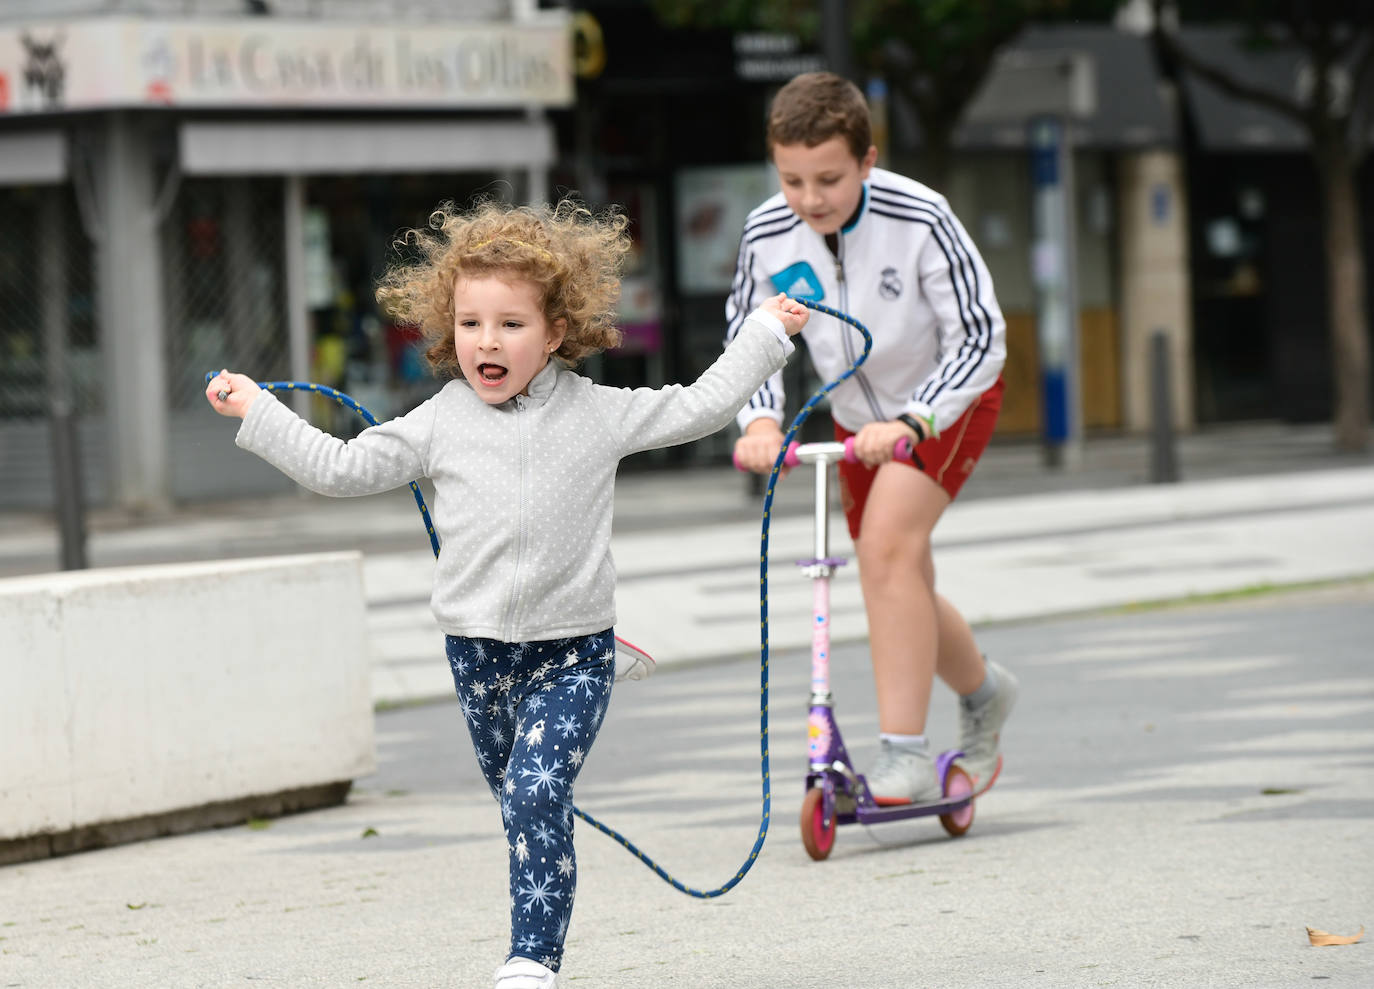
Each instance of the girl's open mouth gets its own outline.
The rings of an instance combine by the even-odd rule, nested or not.
[[[488,384],[498,384],[503,381],[507,375],[508,369],[502,366],[490,363],[482,363],[477,366],[477,371],[482,381]]]

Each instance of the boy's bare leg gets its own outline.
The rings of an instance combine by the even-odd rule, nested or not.
[[[983,683],[986,673],[984,660],[968,622],[952,603],[937,592],[936,597],[938,615],[939,641],[936,673],[958,695],[972,694]]]
[[[867,501],[856,551],[867,616],[880,731],[913,735],[923,734],[939,642],[929,535],[949,499],[942,490],[918,472],[905,465],[888,464],[878,469]]]
[[[924,733],[935,673],[959,694],[971,693],[984,681],[984,663],[969,625],[951,602],[934,592],[934,570],[930,545],[931,531],[951,499],[931,478],[905,465],[892,464],[881,467],[869,493],[857,553],[867,615],[880,730],[887,733],[916,735]]]

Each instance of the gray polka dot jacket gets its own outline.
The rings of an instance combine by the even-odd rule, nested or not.
[[[424,476],[432,480],[436,494],[430,511],[441,545],[430,603],[439,627],[447,634],[517,642],[589,634],[615,625],[615,570],[610,551],[614,481],[619,461],[630,454],[699,439],[728,425],[758,387],[784,364],[793,347],[775,316],[756,311],[714,364],[694,384],[632,389],[605,387],[552,361],[531,380],[528,394],[495,406],[483,402],[464,379],[455,379],[408,414],[370,428],[347,442],[313,427],[265,390],[250,407],[235,438],[237,445],[261,457],[310,490],[332,496],[361,496],[399,487]]]

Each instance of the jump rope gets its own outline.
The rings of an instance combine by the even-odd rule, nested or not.
[[[765,842],[770,822],[771,804],[768,711],[769,685],[768,592],[768,553],[771,510],[775,488],[791,443],[816,406],[823,398],[856,372],[869,356],[873,343],[870,331],[852,316],[816,302],[799,299],[808,308],[853,326],[863,336],[863,350],[849,367],[836,378],[819,388],[800,409],[785,433],[781,449],[769,475],[763,501],[760,546],[760,730],[762,807],[759,831],[748,857],[733,877],[719,887],[707,890],[691,887],[676,878],[622,834],[574,805],[573,814],[621,845],[672,887],[685,894],[704,899],[719,897],[733,888],[743,879],[757,859]],[[266,391],[304,391],[319,394],[352,411],[371,426],[379,422],[370,411],[349,396],[330,387],[308,382],[276,381],[259,384]],[[411,481],[409,486],[421,515],[435,556],[439,555],[440,545],[423,495],[417,482]],[[207,383],[214,377],[215,371],[206,374]]]

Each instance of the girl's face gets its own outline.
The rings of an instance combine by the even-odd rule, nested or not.
[[[462,373],[481,399],[491,405],[500,404],[517,395],[527,395],[530,382],[544,367],[563,339],[567,324],[561,318],[550,325],[543,312],[539,288],[531,281],[490,276],[459,277],[454,286],[455,348]]]
[[[876,161],[877,149],[871,146],[863,159],[856,160],[844,138],[837,136],[813,147],[802,144],[774,145],[772,155],[787,205],[814,230],[823,235],[838,232],[852,216],[862,199],[863,185]]]

